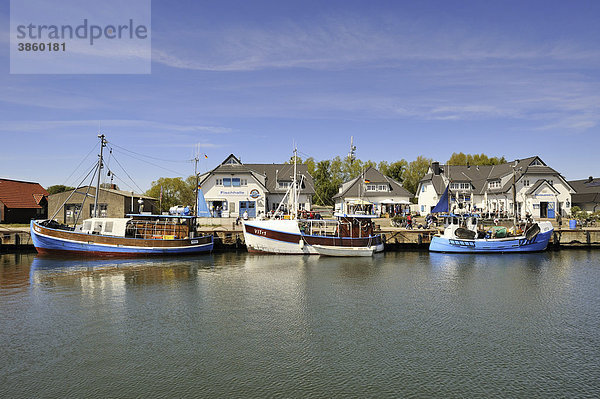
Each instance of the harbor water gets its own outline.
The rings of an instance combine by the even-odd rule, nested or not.
[[[34,254],[1,255],[0,264],[0,398],[82,397],[91,398],[172,397],[237,398],[354,397],[358,398],[439,397],[600,397],[600,251],[568,250],[531,254],[485,255],[460,255],[405,252],[379,254],[371,258],[338,259],[302,256],[269,256],[231,253],[169,259],[113,260],[66,260],[38,257]]]

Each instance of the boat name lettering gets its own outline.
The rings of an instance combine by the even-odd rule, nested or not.
[[[198,240],[191,240],[191,244],[198,244]]]
[[[254,234],[259,235],[266,236],[267,234],[265,230],[254,228]]]

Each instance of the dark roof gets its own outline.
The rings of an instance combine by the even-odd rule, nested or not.
[[[593,203],[600,204],[600,193],[584,193],[580,194],[572,194],[571,197],[571,201],[573,205],[575,205],[587,203]]]
[[[294,165],[292,164],[246,164],[250,169],[265,176],[266,176],[266,187],[268,191],[272,193],[279,192],[284,192],[288,190],[278,188],[276,182],[279,181],[293,181]],[[296,170],[300,180],[300,176],[304,176],[302,193],[307,194],[314,194],[315,191],[313,179],[308,170],[308,166],[304,164],[296,164]]]
[[[575,180],[569,181],[569,183],[573,188],[576,192],[578,194],[596,193],[600,193],[600,178],[587,178],[589,179]]]
[[[513,165],[516,172],[515,177],[517,182],[525,174],[545,174],[554,175],[564,179],[557,171],[549,167],[537,156],[533,156],[526,158],[517,160],[515,166],[515,161],[497,165],[474,165],[470,166],[462,165],[440,165],[443,174],[453,182],[471,182],[474,188],[473,191],[477,194],[482,194],[486,191],[489,193],[504,193],[510,190],[512,183],[512,178],[500,188],[486,190],[488,181],[498,180],[513,173]],[[420,182],[432,181],[437,194],[442,194],[445,189],[445,184],[440,175],[435,175],[428,173],[422,178]],[[534,163],[539,163],[542,165],[531,165]]]
[[[385,193],[389,193],[395,196],[403,196],[412,198],[413,194],[408,191],[397,181],[389,177],[384,175],[378,170],[370,166],[362,175],[345,183],[346,188],[342,192],[338,192],[333,198],[346,197],[358,197],[360,195],[364,197],[385,196]],[[388,185],[388,192],[374,191],[361,191],[359,194],[359,186],[361,181],[362,183],[363,175],[365,180],[369,180],[369,184],[384,184]]]
[[[120,195],[126,197],[132,197],[132,191],[128,191],[106,188],[100,187],[100,192],[106,192],[115,194]],[[89,187],[89,195],[95,195],[95,190],[96,190],[95,186],[80,186],[77,189],[78,192],[83,193],[87,192],[88,188]],[[142,194],[137,193],[133,193],[134,198],[138,198],[152,200],[157,200],[156,198]],[[74,190],[69,190],[69,191],[57,193],[50,195],[50,197],[61,196],[65,193],[70,193]]]
[[[577,194],[572,194],[572,198],[571,202],[575,205],[576,204],[593,203],[600,203],[600,178],[590,178],[586,179],[569,181],[569,184],[573,187]]]
[[[40,184],[33,182],[20,181],[8,179],[0,179],[0,200],[7,208],[22,208],[26,209],[35,208],[41,208],[43,207],[39,204],[43,198],[48,196],[48,193]]]
[[[294,164],[258,164],[243,164],[232,153],[221,164],[205,175],[203,181],[212,174],[224,173],[231,174],[248,173],[254,175],[258,182],[262,184],[264,179],[264,186],[268,192],[273,193],[281,192],[285,193],[287,189],[281,189],[277,187],[277,181],[292,181]],[[309,172],[307,164],[297,164],[296,168],[298,176],[304,176],[302,193],[307,194],[314,194],[315,191],[313,179]],[[238,163],[228,163],[233,161]]]

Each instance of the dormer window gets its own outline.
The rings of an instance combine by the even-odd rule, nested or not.
[[[377,191],[381,191],[383,192],[387,191],[388,186],[384,184],[382,185],[378,185],[377,190]]]
[[[377,185],[375,184],[367,184],[366,187],[366,191],[377,191]]]
[[[499,180],[493,180],[495,181],[490,181],[488,184],[488,188],[490,189],[494,189],[502,187],[501,186],[501,181]]]
[[[543,163],[538,159],[536,159],[529,165],[534,166],[543,166]]]
[[[278,181],[278,186],[277,184],[278,189],[286,189],[290,187],[292,183],[289,181]]]

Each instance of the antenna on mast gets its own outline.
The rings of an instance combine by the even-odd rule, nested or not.
[[[355,156],[356,147],[353,143],[353,136],[351,136],[350,145],[350,151],[348,154],[349,159],[351,164],[355,161],[356,157]]]

